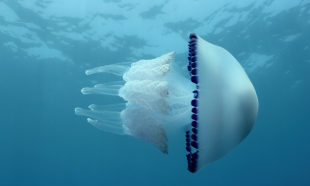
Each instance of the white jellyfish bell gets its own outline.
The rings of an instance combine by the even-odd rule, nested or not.
[[[132,64],[124,63],[103,66],[86,71],[87,75],[100,72],[111,73],[123,77],[123,81],[97,85],[92,88],[82,88],[82,94],[102,94],[118,96],[122,97],[128,103],[102,106],[90,105],[90,111],[79,108],[74,109],[76,114],[91,117],[86,120],[101,130],[123,135],[130,135],[144,140],[154,145],[164,153],[169,153],[167,144],[168,138],[167,134],[181,128],[186,134],[186,144],[188,167],[189,172],[195,172],[226,155],[242,141],[250,132],[255,122],[258,110],[258,99],[254,87],[239,62],[225,49],[207,42],[194,33],[190,35],[189,47],[188,68],[190,75],[184,73],[174,61],[175,51],[151,60],[141,60]]]

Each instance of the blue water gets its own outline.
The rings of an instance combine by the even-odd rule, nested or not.
[[[310,8],[310,0],[280,0],[206,1],[202,0],[192,1],[161,0],[147,1],[133,0],[129,1],[113,0],[94,1],[78,0],[55,1],[49,0],[0,0],[0,180],[1,185],[181,185],[310,185]],[[255,88],[259,99],[259,111],[257,120],[251,133],[242,143],[227,156],[194,174],[187,171],[184,137],[179,136],[169,143],[169,154],[165,155],[153,146],[144,141],[128,136],[120,136],[98,130],[86,122],[86,118],[74,114],[74,107],[86,108],[92,102],[100,105],[122,102],[122,98],[99,95],[81,95],[81,88],[115,80],[115,75],[100,75],[85,76],[85,70],[99,66],[121,62],[134,62],[140,59],[150,59],[172,51],[177,51],[176,60],[180,65],[186,64],[188,35],[193,31],[206,40],[225,48],[232,53],[245,69]]]

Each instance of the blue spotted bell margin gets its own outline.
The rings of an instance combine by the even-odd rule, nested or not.
[[[191,77],[191,81],[196,84],[196,90],[193,91],[194,96],[192,97],[195,98],[191,101],[192,109],[192,113],[193,113],[191,117],[193,121],[192,120],[191,126],[191,130],[186,131],[186,149],[189,153],[186,155],[188,164],[188,170],[193,173],[197,171],[197,166],[199,154],[199,145],[197,141],[198,140],[197,136],[198,130],[198,97],[199,93],[198,91],[199,85],[198,85],[197,58],[196,53],[197,55],[197,36],[195,33],[191,33],[189,37],[190,41],[189,42],[189,54],[188,58],[189,62],[188,67],[189,74]]]

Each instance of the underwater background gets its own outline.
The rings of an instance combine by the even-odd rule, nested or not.
[[[0,0],[0,185],[193,185],[310,185],[310,11],[310,0],[217,0],[150,0],[146,1],[132,0]],[[121,98],[101,95],[83,95],[80,90],[84,87],[116,80],[115,76],[106,74],[85,75],[85,70],[104,65],[122,62],[134,62],[140,59],[151,59],[172,51],[176,51],[176,61],[182,66],[187,64],[188,37],[193,31],[204,39],[228,50],[244,67],[256,90],[259,101],[259,110],[257,120],[251,133],[241,144],[225,157],[194,174],[187,170],[185,143],[185,135],[182,134],[169,142],[169,155],[164,154],[147,142],[128,136],[119,136],[99,130],[88,123],[85,117],[75,116],[74,107],[86,108],[90,104],[95,103],[101,105],[124,102]]]

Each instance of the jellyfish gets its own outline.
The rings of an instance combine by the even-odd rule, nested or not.
[[[89,117],[86,121],[101,130],[121,135],[129,135],[146,141],[152,144],[164,153],[168,153],[168,140],[173,132],[185,132],[184,146],[187,152],[186,157],[189,171],[193,173],[198,171],[213,162],[225,156],[246,138],[252,129],[256,119],[258,110],[258,99],[254,88],[245,71],[236,59],[225,49],[207,42],[193,32],[189,37],[189,50],[187,70],[183,70],[174,60],[175,52],[171,52],[154,59],[142,60],[132,63],[120,63],[98,67],[86,71],[87,75],[98,73],[111,73],[118,76],[122,76],[123,81],[112,82],[105,84],[99,84],[92,87],[87,87],[80,90],[84,94],[102,94],[122,97],[126,102],[102,106],[91,104],[88,109],[75,108],[75,114]]]

